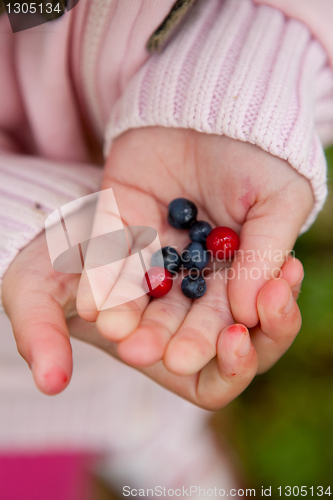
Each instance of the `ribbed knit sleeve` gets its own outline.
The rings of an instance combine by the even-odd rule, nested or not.
[[[277,9],[266,5],[257,5],[251,0],[204,0],[193,8],[184,26],[171,40],[162,53],[152,55],[131,81],[114,107],[106,129],[105,142],[105,154],[107,155],[113,140],[128,129],[140,127],[157,126],[191,128],[203,133],[225,135],[238,140],[252,143],[272,154],[288,161],[293,168],[310,180],[315,198],[315,206],[303,229],[308,228],[323,205],[326,197],[326,162],[321,139],[327,144],[333,140],[333,72],[328,63],[327,54],[319,41],[313,38],[308,28],[299,21],[287,17]]]
[[[8,267],[19,251],[34,239],[44,228],[45,220],[50,213],[64,204],[98,190],[101,182],[102,172],[101,168],[81,164],[59,163],[28,156],[19,156],[0,153],[0,292],[2,278]]]

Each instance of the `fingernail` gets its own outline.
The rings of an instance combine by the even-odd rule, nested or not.
[[[287,303],[285,307],[282,312],[284,313],[282,314],[287,314],[292,310],[294,303],[294,299],[292,293],[291,293]]]
[[[248,333],[246,333],[240,341],[239,346],[238,344],[237,355],[240,357],[244,357],[248,355],[251,349],[251,342],[250,337]]]

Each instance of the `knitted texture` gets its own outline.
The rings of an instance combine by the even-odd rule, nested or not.
[[[129,83],[124,93],[115,105],[106,129],[105,155],[107,155],[113,140],[128,129],[140,127],[157,126],[191,128],[203,133],[224,135],[254,144],[266,151],[287,161],[301,174],[310,180],[315,198],[314,208],[302,231],[308,228],[324,204],[327,192],[326,183],[326,161],[316,126],[316,121],[327,142],[333,138],[333,116],[327,112],[327,102],[333,110],[333,71],[328,65],[326,52],[318,41],[312,38],[309,29],[299,21],[287,18],[277,9],[263,5],[256,6],[251,0],[225,0],[207,0],[194,7],[185,26],[170,42],[162,54],[153,55]]]
[[[305,24],[311,31],[316,38],[318,38],[326,49],[332,65],[333,65],[333,32],[332,28],[333,14],[333,4],[332,0],[254,0],[255,3],[260,3],[270,5],[279,9],[286,15],[297,19]]]
[[[0,290],[3,276],[6,270],[19,251],[34,239],[44,228],[45,220],[48,215],[64,204],[98,190],[101,180],[101,169],[87,165],[77,164],[61,164],[32,157],[16,156],[1,154],[0,159],[0,271]]]

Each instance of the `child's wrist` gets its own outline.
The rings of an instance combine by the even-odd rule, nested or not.
[[[107,127],[105,150],[106,154],[114,138],[130,128],[153,126],[192,128],[200,132],[222,135],[255,144],[266,151],[285,160],[301,174],[310,179],[315,198],[315,206],[303,230],[311,224],[322,207],[326,197],[326,160],[314,122],[322,118],[313,112],[322,86],[322,72],[326,71],[329,84],[333,90],[333,72],[328,71],[326,54],[320,43],[313,39],[308,28],[300,22],[286,18],[279,10],[265,6],[256,7],[250,0],[235,3],[230,1],[223,3],[212,1],[201,4],[202,11],[193,15],[176,38],[171,41],[162,54],[152,56],[129,84],[124,94],[115,106]]]

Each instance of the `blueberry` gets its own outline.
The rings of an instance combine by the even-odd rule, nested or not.
[[[199,275],[194,274],[190,274],[184,278],[181,284],[181,289],[184,295],[191,299],[196,299],[202,297],[205,293],[207,289],[206,283],[203,277]]]
[[[195,242],[191,242],[182,252],[181,256],[181,260],[183,265],[186,269],[190,269],[194,268],[200,270],[201,270],[208,264],[209,258],[209,254],[201,243]]]
[[[195,241],[205,245],[207,237],[211,231],[212,229],[211,225],[208,222],[204,221],[195,221],[191,226],[189,232],[189,236],[192,241]]]
[[[196,219],[197,213],[197,208],[193,202],[184,198],[178,198],[169,203],[168,221],[172,226],[178,229],[188,229],[191,225]]]
[[[166,268],[170,273],[174,274],[178,271],[181,264],[181,260],[179,254],[174,248],[170,246],[166,246],[156,252],[152,255],[151,262],[151,267],[159,266],[163,263],[164,268]]]

